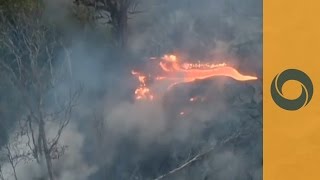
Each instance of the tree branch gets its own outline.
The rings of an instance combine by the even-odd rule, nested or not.
[[[219,142],[219,143],[211,147],[205,151],[201,153],[198,154],[191,159],[177,167],[164,174],[161,175],[154,179],[155,180],[160,180],[172,175],[184,169],[194,163],[194,162],[202,160],[205,157],[212,153],[220,146],[227,143],[236,138],[240,136],[240,134],[241,133],[237,132],[236,133]]]

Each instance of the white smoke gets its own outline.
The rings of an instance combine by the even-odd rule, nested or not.
[[[63,155],[57,160],[53,160],[53,164],[54,168],[59,174],[58,180],[85,180],[92,173],[96,171],[96,167],[88,165],[83,158],[81,151],[84,145],[83,135],[79,133],[74,124],[70,124],[64,131],[61,137],[60,141],[60,145],[67,146],[67,149]],[[32,159],[23,160],[16,166],[16,170],[18,179],[31,180],[38,179],[45,176],[47,170],[46,167],[41,167],[35,160],[30,157]],[[28,138],[25,136],[21,136],[13,142],[11,138],[11,143],[17,143],[19,146],[12,148],[13,156],[17,155],[30,151],[29,147],[27,146]],[[8,162],[3,165],[4,176],[6,180],[14,180],[12,168]],[[47,132],[48,137],[54,137],[54,133],[56,133],[58,126],[53,123],[48,126],[49,128]],[[45,161],[43,164],[45,165]]]
[[[109,178],[116,179],[126,172],[126,165],[133,162],[139,166],[146,159],[159,164],[164,160],[157,157],[166,157],[166,152],[170,151],[170,155],[177,158],[176,164],[170,166],[178,166],[180,162],[184,162],[186,157],[192,157],[194,151],[208,148],[214,145],[218,138],[216,133],[222,131],[231,131],[227,127],[233,123],[238,123],[243,115],[239,115],[236,108],[227,112],[229,104],[221,92],[233,94],[229,91],[237,91],[238,87],[225,88],[224,80],[204,84],[206,89],[203,94],[211,98],[211,103],[193,107],[191,115],[184,118],[171,115],[180,111],[179,103],[174,104],[162,102],[163,98],[153,102],[130,102],[127,93],[134,93],[127,87],[134,88],[129,68],[126,75],[120,75],[127,64],[135,64],[132,59],[125,59],[131,63],[121,64],[119,59],[110,55],[108,47],[94,45],[78,44],[83,40],[78,37],[71,37],[76,39],[73,45],[73,78],[83,83],[86,90],[75,113],[76,117],[64,131],[61,138],[61,144],[68,146],[64,155],[58,160],[54,160],[54,169],[59,175],[58,180],[86,180],[100,170],[111,171],[118,174]],[[129,48],[136,56],[156,56],[177,50],[192,56],[198,56],[204,59],[226,59],[241,70],[260,71],[262,64],[260,51],[252,57],[239,58],[233,47],[251,40],[255,40],[261,36],[261,17],[234,14],[227,12],[227,1],[217,0],[208,0],[194,1],[186,0],[170,1],[142,0],[141,10],[145,12],[133,16],[130,20],[130,29]],[[251,161],[241,154],[230,151],[218,153],[218,155],[204,163],[207,168],[204,174],[217,173],[214,177],[218,179],[236,179],[239,174],[243,175],[245,166]],[[46,0],[47,8],[46,15],[55,21],[62,22],[65,26],[70,27],[65,18],[68,14],[71,2],[66,0],[52,1]],[[30,180],[38,178],[45,172],[45,168],[40,168],[35,162],[19,163],[17,170],[19,179]],[[250,103],[254,95],[254,102],[261,102],[261,84],[255,83],[256,91],[249,95],[241,91],[241,103]],[[166,98],[173,101],[187,97],[192,88],[188,87],[178,93],[171,92]],[[95,111],[102,116],[102,125],[90,129],[89,125],[93,126]],[[221,129],[214,129],[218,132],[209,132],[205,140],[202,134],[215,123],[220,125]],[[188,174],[175,177],[182,179],[198,179],[200,171],[192,171],[197,178]],[[229,1],[233,7],[241,7],[252,4],[249,0],[245,2]],[[261,179],[261,166],[251,171],[253,179]],[[8,180],[12,179],[9,163],[4,165]],[[48,134],[53,134],[57,128],[55,124],[50,124]],[[99,128],[103,128],[100,135],[102,140],[98,140],[96,134]],[[242,9],[252,9],[257,8],[262,11],[260,6]],[[181,153],[190,150],[190,156]],[[119,161],[119,156],[125,156],[124,160]],[[174,112],[167,112],[170,107]],[[262,46],[258,43],[254,43],[258,47]],[[115,171],[115,167],[122,170]],[[219,94],[218,98],[213,96]],[[230,10],[234,13],[238,12]]]

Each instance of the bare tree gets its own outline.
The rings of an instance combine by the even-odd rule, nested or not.
[[[1,152],[1,156],[2,162],[5,162],[9,164],[11,168],[12,174],[15,180],[18,180],[16,169],[17,165],[22,162],[28,162],[26,161],[30,160],[31,154],[27,149],[23,148],[24,144],[21,137],[24,135],[20,133],[23,131],[18,131],[12,134],[9,140],[2,148],[0,154]],[[4,178],[2,170],[2,168],[0,168],[0,177]]]
[[[93,8],[95,9],[98,15],[97,18],[102,19],[100,18],[107,19],[107,23],[111,25],[113,29],[113,31],[120,46],[125,48],[127,43],[128,33],[128,23],[129,15],[136,14],[141,12],[137,10],[138,4],[138,0],[74,0],[75,4],[78,5],[82,4],[82,5]]]
[[[41,19],[41,11],[35,11],[30,14],[20,12],[13,16],[9,17],[1,16],[0,39],[0,45],[4,55],[0,61],[0,68],[6,72],[13,86],[19,91],[19,95],[27,113],[24,118],[20,121],[20,127],[27,139],[27,144],[34,159],[38,162],[41,167],[46,165],[48,174],[48,179],[53,180],[55,176],[52,164],[52,160],[60,157],[66,148],[59,145],[59,141],[64,129],[69,123],[71,118],[71,114],[80,93],[80,88],[68,88],[62,93],[54,92],[61,86],[61,82],[69,77],[71,79],[69,52],[65,47],[63,42],[59,39],[59,35],[55,28],[43,23]],[[52,134],[47,133],[50,124],[54,124],[57,128],[56,132]]]
[[[16,156],[15,156],[12,154],[10,144],[6,144],[8,145],[5,145],[5,147],[7,155],[8,162],[9,162],[13,171],[13,173],[15,180],[18,180],[16,171],[16,167],[18,164],[20,160],[20,158]]]

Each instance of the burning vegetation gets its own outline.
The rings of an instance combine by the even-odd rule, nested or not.
[[[258,78],[255,76],[245,75],[240,73],[238,70],[230,66],[225,63],[218,64],[206,63],[201,63],[199,60],[198,63],[194,63],[182,62],[176,55],[170,54],[166,54],[160,58],[152,58],[150,59],[159,61],[156,67],[160,68],[159,73],[148,74],[140,72],[133,70],[131,74],[138,79],[139,85],[135,90],[135,100],[152,100],[156,97],[161,96],[157,94],[152,90],[151,83],[168,82],[168,89],[178,84],[183,83],[187,83],[192,82],[198,80],[202,80],[220,76],[229,77],[234,79],[238,81],[246,81],[255,80]],[[191,97],[190,100],[191,102],[199,99]]]
[[[75,179],[79,180],[176,179],[217,179],[258,180],[262,179],[262,85],[260,77],[262,69],[261,0],[221,0],[177,0],[173,1],[159,0],[79,0],[64,1],[36,0],[30,1],[10,0],[0,3],[0,180],[64,180]],[[187,52],[193,56],[183,56],[179,54],[164,54],[173,50]],[[146,57],[150,57],[142,66],[140,60]],[[235,61],[227,57],[235,57]]]

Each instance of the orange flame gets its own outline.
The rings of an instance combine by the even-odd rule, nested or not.
[[[137,100],[142,99],[147,99],[152,100],[154,96],[152,95],[151,90],[147,87],[146,80],[147,82],[147,78],[146,76],[134,71],[132,71],[132,74],[138,78],[139,82],[139,86],[135,91],[135,97]]]
[[[160,60],[159,65],[163,73],[162,75],[158,75],[152,78],[157,81],[164,80],[172,81],[171,87],[178,83],[182,83],[191,82],[197,80],[205,79],[217,76],[223,76],[230,77],[236,80],[241,81],[256,80],[258,77],[252,76],[244,75],[240,73],[234,68],[229,66],[225,63],[218,64],[202,63],[193,64],[191,63],[180,63],[176,55],[164,55]],[[135,91],[135,98],[138,100],[142,99],[146,99],[151,100],[155,98],[148,86],[147,80],[147,76],[142,73],[137,72],[132,70],[132,74],[139,80],[139,87]]]

